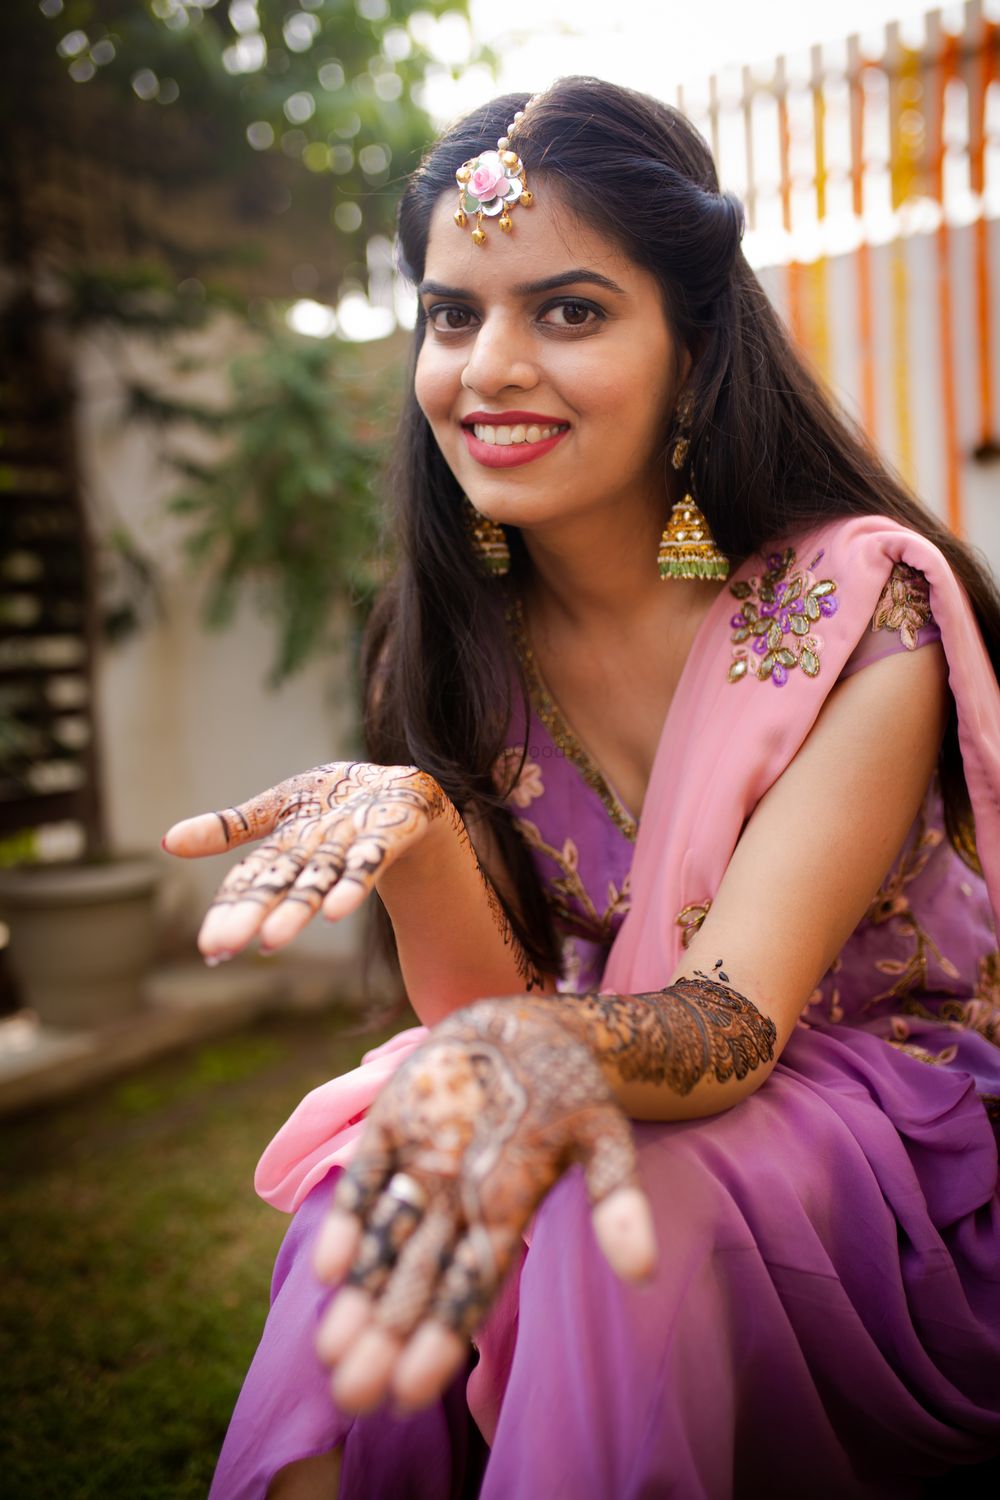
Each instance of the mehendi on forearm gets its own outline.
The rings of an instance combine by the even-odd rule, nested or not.
[[[664,990],[625,996],[595,993],[564,995],[549,1003],[557,1007],[559,1019],[578,1035],[585,1035],[606,1069],[624,1083],[641,1082],[664,1084],[682,1096],[688,1094],[702,1078],[711,1077],[721,1084],[734,1077],[739,1081],[758,1066],[773,1059],[777,1033],[775,1025],[752,1002],[729,985],[720,959],[715,966],[715,979],[696,969],[693,977],[683,977]]]
[[[526,993],[544,989],[545,976],[531,960],[517,936],[497,891],[481,862],[469,836],[464,821],[456,810],[456,829],[462,842],[466,844],[472,853],[482,882],[490,913],[504,946],[510,948],[518,975],[524,980]]]

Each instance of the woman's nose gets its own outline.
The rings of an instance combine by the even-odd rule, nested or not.
[[[514,319],[486,318],[477,331],[461,379],[463,386],[484,395],[490,395],[510,386],[527,390],[537,383],[537,372],[524,335],[519,329]]]

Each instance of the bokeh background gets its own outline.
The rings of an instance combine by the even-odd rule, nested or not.
[[[251,1195],[257,1153],[301,1095],[402,1023],[386,974],[362,984],[365,913],[333,926],[314,921],[288,951],[266,961],[252,952],[209,972],[196,955],[197,928],[230,860],[172,861],[158,840],[178,818],[238,801],[313,763],[358,754],[356,652],[367,609],[393,558],[383,536],[384,470],[404,378],[416,294],[393,270],[394,213],[401,186],[440,127],[496,92],[539,89],[563,73],[593,74],[656,94],[683,109],[710,141],[722,179],[747,205],[746,253],[808,359],[930,509],[1000,566],[1000,0],[936,8],[894,0],[661,3],[536,0],[228,0],[11,0],[0,9],[0,1108],[4,1117],[5,1353],[0,1378],[9,1420],[0,1459],[14,1495],[201,1495],[263,1316],[267,1274],[284,1222]]]

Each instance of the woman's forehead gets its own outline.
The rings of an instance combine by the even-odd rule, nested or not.
[[[531,207],[516,206],[511,214],[512,228],[506,235],[499,229],[496,219],[483,218],[487,241],[477,246],[471,239],[471,222],[460,230],[453,219],[458,194],[442,193],[434,207],[430,223],[423,283],[430,281],[482,293],[490,289],[519,287],[526,294],[535,281],[583,267],[600,274],[625,294],[635,291],[640,283],[653,278],[626,255],[621,246],[584,221],[549,188],[537,191]]]

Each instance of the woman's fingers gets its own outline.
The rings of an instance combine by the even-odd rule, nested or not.
[[[198,935],[198,947],[205,955],[220,950],[234,951],[244,946],[278,906],[291,899],[303,913],[301,925],[314,913],[305,900],[296,901],[297,883],[324,829],[319,820],[313,820],[280,830],[228,872],[207,912]]]
[[[389,1189],[380,1196],[369,1215],[346,1277],[347,1284],[357,1287],[371,1295],[378,1295],[386,1284],[401,1251],[421,1220],[421,1209],[416,1205],[393,1196],[391,1181]]]
[[[469,1341],[434,1319],[429,1319],[420,1325],[399,1356],[391,1376],[391,1389],[400,1408],[406,1413],[419,1410],[443,1391],[469,1356]]]
[[[420,1408],[440,1394],[468,1356],[470,1338],[487,1315],[521,1240],[520,1230],[510,1226],[489,1226],[477,1224],[468,1227],[444,1270],[425,1316],[401,1353],[391,1376],[391,1388],[401,1408],[412,1411]]]
[[[313,1261],[315,1272],[321,1280],[331,1283],[341,1279],[348,1271],[362,1237],[366,1218],[387,1180],[392,1166],[392,1141],[374,1106],[369,1113],[354,1159],[341,1176],[334,1191],[330,1209],[317,1240]]]
[[[271,949],[285,945],[293,939],[321,908],[326,912],[325,902],[328,893],[337,888],[344,871],[349,845],[349,836],[343,821],[339,820],[312,849],[308,861],[304,862],[292,888],[286,894],[285,899],[271,910],[260,928],[261,942]]]
[[[181,820],[168,829],[162,841],[167,852],[183,857],[198,857],[220,853],[264,837],[273,831],[279,822],[321,815],[330,809],[331,788],[337,784],[333,772],[339,765],[349,769],[352,763],[346,762],[324,767],[317,767],[286,779],[237,805]]]
[[[615,1189],[594,1208],[592,1218],[596,1238],[603,1253],[614,1271],[624,1279],[636,1281],[648,1278],[655,1269],[657,1251],[655,1233],[649,1200],[640,1188],[633,1185]]]
[[[323,1363],[332,1366],[341,1360],[365,1328],[371,1322],[374,1303],[370,1296],[356,1287],[344,1286],[335,1294],[320,1323],[316,1338],[316,1350]]]
[[[371,799],[381,796],[428,811],[439,810],[444,795],[433,778],[411,766],[385,767],[364,762],[344,761],[323,764],[292,776],[238,804],[180,820],[168,829],[161,840],[166,851],[181,857],[198,857],[220,853],[266,836],[280,823],[311,817],[320,817],[360,793]]]
[[[161,840],[162,846],[167,852],[181,857],[190,858],[221,853],[245,840],[230,838],[231,825],[223,812],[210,812],[185,818],[170,826]]]
[[[340,920],[361,906],[385,868],[426,832],[430,819],[438,813],[443,795],[434,780],[412,767],[387,767],[355,762],[333,762],[293,776],[236,806],[182,820],[169,828],[162,841],[166,851],[186,858],[217,854],[259,838],[268,840],[230,870],[205,916],[197,942],[205,958],[228,957],[246,945],[257,931],[268,951],[286,945],[320,909],[328,920]]]
[[[370,1325],[365,1328],[335,1371],[331,1383],[331,1391],[334,1399],[343,1410],[360,1414],[373,1410],[383,1399],[402,1349],[401,1341],[381,1327]]]
[[[373,1409],[391,1389],[401,1407],[414,1411],[438,1396],[468,1354],[470,1333],[482,1322],[511,1263],[520,1235],[510,1229],[471,1225],[447,1258],[457,1232],[456,1216],[445,1208],[431,1211],[407,1243],[380,1295],[366,1307],[359,1301],[349,1303],[336,1320],[321,1329],[319,1348],[337,1364],[332,1384],[333,1397],[344,1410],[361,1413]]]
[[[339,1365],[332,1387],[336,1401],[345,1409],[359,1411],[377,1403],[395,1383],[396,1366],[407,1339],[426,1314],[433,1290],[457,1233],[456,1216],[445,1207],[432,1208],[406,1242],[374,1301],[362,1293],[369,1306],[363,1306],[360,1300],[349,1302],[346,1309],[337,1315],[337,1303],[350,1292],[357,1298],[359,1289],[352,1279],[336,1300],[329,1324],[322,1326],[317,1347],[322,1358]],[[416,1368],[420,1394],[429,1378],[421,1361]]]
[[[459,1231],[456,1213],[444,1204],[431,1208],[403,1247],[374,1309],[374,1321],[401,1339],[408,1338],[425,1315],[433,1292]]]
[[[513,1257],[514,1251],[520,1240],[520,1228],[511,1225],[495,1226],[471,1223],[455,1248],[451,1259],[441,1278],[430,1310],[431,1316],[467,1340],[485,1317]]]
[[[632,1281],[644,1278],[652,1274],[656,1259],[656,1241],[649,1201],[638,1185],[638,1165],[634,1138],[628,1119],[615,1105],[609,1104],[582,1113],[578,1122],[577,1153],[583,1164],[586,1187],[594,1208],[592,1217],[597,1240],[610,1265],[621,1276]]]

